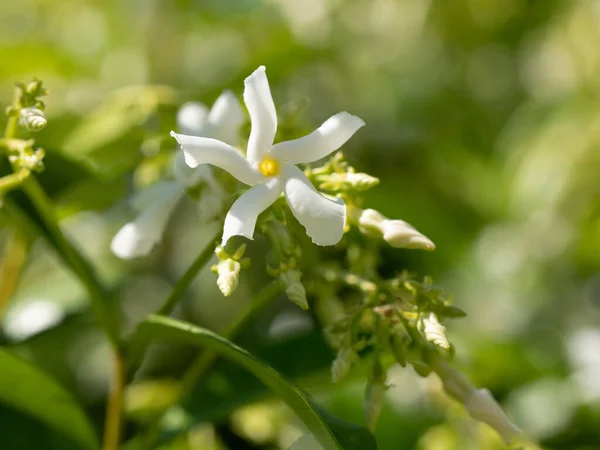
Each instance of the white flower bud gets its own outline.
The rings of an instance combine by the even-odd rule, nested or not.
[[[46,126],[47,122],[43,112],[39,109],[31,107],[21,109],[20,116],[20,124],[28,130],[31,131],[40,131]]]
[[[464,404],[471,417],[477,420],[487,423],[499,433],[506,444],[512,443],[521,432],[508,418],[502,409],[492,396],[490,392],[486,389],[473,389]]]
[[[446,335],[446,330],[444,326],[439,322],[437,316],[433,313],[431,313],[422,319],[422,331],[425,336],[426,340],[441,348],[446,351],[450,350],[450,344]]]
[[[360,232],[368,236],[375,237],[381,237],[383,232],[382,229],[383,224],[387,219],[379,212],[373,209],[364,209],[360,214],[358,218],[358,225]]]
[[[241,268],[241,263],[230,258],[219,262],[217,265],[216,270],[218,275],[217,284],[220,290],[224,296],[229,296],[234,292],[238,285],[239,281],[239,276]]]
[[[375,177],[369,175],[365,173],[357,173],[349,172],[344,175],[345,181],[358,191],[365,191],[374,187],[379,184],[379,179]]]
[[[436,245],[428,238],[416,230],[413,226],[402,220],[384,220],[382,225],[383,239],[390,245],[395,248],[406,248],[411,249],[434,250]]]
[[[309,307],[304,286],[300,281],[301,273],[296,270],[290,270],[281,273],[280,278],[283,282],[285,286],[285,292],[289,299],[303,310],[307,310]]]
[[[500,406],[494,399],[489,391],[485,389],[478,389],[470,382],[466,376],[454,368],[444,360],[440,359],[435,363],[435,370],[442,382],[445,390],[449,395],[464,405],[470,415],[473,419],[487,423],[498,432],[507,445],[514,442],[521,432],[509,419],[505,414]]]

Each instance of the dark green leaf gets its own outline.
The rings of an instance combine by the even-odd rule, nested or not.
[[[0,402],[19,410],[33,417],[76,442],[83,448],[90,449],[95,449],[99,447],[95,433],[82,409],[70,394],[56,382],[33,365],[5,349],[0,349]]]
[[[286,402],[289,407],[295,412],[320,443],[325,450],[373,450],[377,448],[376,443],[372,435],[363,428],[349,424],[324,414],[314,405],[300,389],[284,378],[275,370],[243,349],[215,333],[191,324],[159,316],[152,316],[139,326],[136,344],[143,345],[152,339],[157,339],[195,345],[204,346],[232,360],[252,373]]]

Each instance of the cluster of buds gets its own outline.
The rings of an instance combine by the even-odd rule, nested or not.
[[[43,149],[39,148],[34,149],[34,140],[10,139],[6,139],[2,141],[3,146],[7,151],[9,160],[13,166],[16,174],[19,174],[20,178],[24,179],[32,172],[41,172],[44,168],[43,160],[46,152]]]
[[[243,258],[246,247],[245,243],[239,247],[236,251],[231,254],[227,253],[223,247],[219,246],[216,248],[215,253],[219,261],[218,263],[211,268],[214,273],[218,275],[217,282],[219,289],[224,296],[230,296],[235,290],[239,283],[240,269],[249,267],[250,261],[248,258]]]
[[[435,244],[428,238],[422,234],[407,222],[400,220],[393,220],[389,219],[376,210],[372,209],[362,209],[355,206],[348,205],[347,216],[350,225],[357,227],[360,232],[365,235],[373,238],[382,239],[394,248],[399,248],[418,249],[431,251],[435,249]]]
[[[338,193],[355,192],[357,193],[366,191],[378,185],[379,179],[365,173],[357,173],[344,159],[343,152],[337,152],[332,158],[321,167],[312,169],[308,168],[304,171],[309,179],[321,190]]]

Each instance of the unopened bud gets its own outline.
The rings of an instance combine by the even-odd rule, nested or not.
[[[487,423],[499,433],[506,444],[512,443],[521,432],[508,418],[502,409],[492,396],[490,392],[486,389],[473,389],[471,392],[464,405],[472,418]]]
[[[286,294],[289,299],[303,310],[307,310],[309,307],[306,295],[306,291],[304,285],[300,282],[301,274],[298,270],[290,270],[281,273],[280,278],[284,284]]]
[[[382,237],[382,228],[383,224],[386,219],[381,213],[373,209],[364,209],[358,217],[358,222],[357,224],[360,231],[364,234],[368,236],[375,237]]]
[[[358,355],[353,348],[346,347],[341,347],[338,352],[336,358],[333,362],[332,367],[332,379],[335,384],[344,377],[349,371],[352,365],[359,361]]]
[[[435,364],[435,370],[442,382],[445,390],[449,395],[464,405],[472,418],[486,423],[496,430],[501,436],[505,443],[510,444],[516,439],[521,432],[508,418],[488,390],[475,388],[465,375],[454,368],[444,360],[438,359]]]
[[[383,407],[384,395],[387,388],[384,380],[377,379],[367,381],[365,389],[365,394],[363,407],[367,426],[370,431],[373,432]]]
[[[230,258],[219,262],[216,266],[216,271],[218,275],[217,284],[220,290],[224,296],[229,296],[234,292],[238,285],[239,281],[239,276],[241,268],[241,263]]]
[[[42,130],[46,126],[47,122],[43,112],[39,109],[30,107],[31,108],[23,108],[20,113],[20,124],[28,130],[37,132]]]
[[[384,220],[382,224],[383,239],[390,245],[395,248],[402,248],[428,250],[430,251],[435,249],[435,244],[428,238],[416,230],[413,226],[402,220]]]
[[[403,326],[398,325],[393,328],[391,333],[390,340],[390,346],[395,357],[397,361],[402,367],[406,367],[407,362],[407,358],[408,346],[410,342],[410,337],[406,331]]]
[[[421,324],[423,333],[427,341],[432,343],[438,347],[445,351],[450,351],[451,345],[446,335],[446,329],[439,321],[437,317],[434,313],[430,313],[423,318]]]
[[[365,191],[374,187],[379,184],[379,179],[375,177],[369,175],[365,173],[357,173],[349,172],[345,174],[345,181],[358,191]]]

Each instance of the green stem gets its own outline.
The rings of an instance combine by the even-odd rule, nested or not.
[[[179,301],[185,294],[187,290],[196,277],[198,273],[206,264],[214,254],[214,241],[218,240],[221,233],[220,228],[217,233],[208,243],[205,249],[204,249],[179,280],[169,296],[155,314],[162,315],[169,315]]]
[[[9,114],[7,122],[4,135],[6,139],[11,139],[17,137],[19,117],[13,114]],[[17,88],[16,88],[13,96],[13,100],[12,107],[16,110],[19,106],[19,92]]]
[[[92,267],[84,257],[67,239],[60,228],[53,204],[44,190],[34,177],[30,174],[22,183],[22,188],[37,211],[45,225],[52,240],[63,259],[83,283],[88,293],[93,310],[113,349],[115,358],[115,375],[112,381],[111,393],[108,400],[107,417],[105,425],[105,450],[117,450],[120,442],[120,432],[122,420],[122,409],[125,378],[124,373],[126,364],[124,355],[121,350],[118,321],[118,312],[109,306],[106,300],[105,292]],[[18,126],[18,116],[12,114],[8,119],[4,139],[9,140],[17,138]],[[19,109],[19,90],[16,88],[12,107]],[[13,165],[13,171],[18,174],[17,168]]]
[[[0,195],[3,195],[12,190],[20,187],[25,179],[29,176],[30,172],[27,170],[22,170],[16,173],[10,174],[0,178]]]
[[[61,230],[51,201],[41,186],[34,177],[30,176],[23,184],[23,189],[33,204],[46,226],[50,235],[55,242],[62,257],[84,285],[88,293],[92,307],[113,348],[118,349],[120,345],[118,327],[117,312],[112,309],[106,301],[106,296],[103,288],[97,279],[93,269],[81,253],[77,251],[67,239]]]
[[[118,352],[114,352],[114,360],[113,375],[111,381],[111,385],[106,413],[106,418],[104,431],[103,450],[118,450],[120,443],[122,423],[122,414],[124,398],[125,378],[126,362],[124,356]]]

